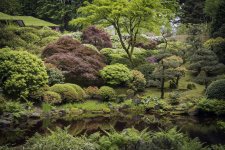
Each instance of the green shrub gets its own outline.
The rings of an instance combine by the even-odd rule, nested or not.
[[[45,85],[39,88],[39,89],[35,91],[30,93],[29,96],[29,98],[37,102],[42,102],[43,100],[43,96],[44,92],[51,90],[49,89],[51,88],[47,85]]]
[[[225,102],[224,100],[208,99],[203,98],[202,101],[201,99],[197,106],[198,109],[204,113],[212,113],[218,115],[224,115],[225,113]]]
[[[45,67],[41,59],[40,59],[36,56],[24,51],[13,51],[9,49],[1,49],[0,52],[0,75],[2,78],[2,82],[0,86],[2,86],[4,93],[11,96],[20,97],[27,97],[29,93],[37,90],[48,82],[48,78],[47,73],[45,69]]]
[[[56,92],[56,93],[60,94],[63,102],[71,102],[78,101],[79,99],[78,93],[77,92],[72,86],[64,84],[57,84],[53,85],[51,88],[50,86],[50,91]]]
[[[38,43],[38,45],[42,47],[45,46],[46,46],[50,43],[52,43],[56,41],[59,37],[49,36],[51,37],[46,37],[41,39]]]
[[[139,71],[135,70],[133,70],[131,71],[133,75],[133,79],[129,85],[129,87],[133,89],[133,90],[137,92],[141,92],[145,90],[146,83],[146,79],[145,79],[143,74]]]
[[[135,70],[137,70],[141,72],[144,76],[146,79],[146,80],[150,80],[152,78],[152,74],[156,66],[155,64],[148,63],[144,63],[146,64],[143,64],[135,68]]]
[[[82,100],[86,97],[86,94],[84,90],[78,85],[74,84],[67,83],[64,85],[68,85],[74,88],[76,91],[78,95],[78,97],[81,101]]]
[[[89,44],[82,44],[85,46],[99,53],[100,53],[98,49],[93,45]]]
[[[175,92],[171,92],[169,95],[169,102],[171,105],[175,105],[179,104],[179,98],[181,97],[179,92],[177,91]]]
[[[207,98],[212,99],[221,99],[225,100],[225,79],[220,79],[222,80],[218,80],[211,83],[208,87],[206,91],[206,94]]]
[[[101,76],[108,84],[113,85],[123,85],[129,83],[129,82],[132,78],[132,74],[131,72],[125,65],[121,64],[115,64],[113,65],[109,65],[105,67],[101,70],[100,69],[100,74]]]
[[[71,135],[65,130],[63,130],[59,128],[57,128],[56,131],[50,131],[50,134],[46,136],[42,136],[38,134],[28,140],[24,146],[24,149],[41,150],[96,150],[96,149],[95,145],[89,142],[86,138],[82,137],[74,137]]]
[[[95,86],[90,86],[86,88],[85,91],[85,92],[89,98],[97,98],[99,94],[98,95],[99,91],[99,88]]]
[[[193,83],[188,83],[187,85],[187,89],[191,90],[196,89],[196,85]]]
[[[48,37],[59,37],[60,35],[60,33],[51,29],[52,28],[44,27],[40,30],[39,31],[39,35],[42,39]]]
[[[114,100],[115,96],[116,98],[116,93],[114,89],[110,87],[106,86],[102,86],[99,90],[99,95],[103,101],[109,101]]]
[[[63,83],[65,79],[63,74],[62,71],[56,68],[48,68],[47,66],[47,73],[49,78],[48,79],[49,82],[48,83],[49,85],[60,84],[58,83]]]
[[[46,103],[53,104],[57,104],[61,103],[62,100],[60,95],[58,93],[50,91],[47,91],[43,93],[43,101]]]

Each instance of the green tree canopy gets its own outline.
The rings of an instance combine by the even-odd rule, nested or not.
[[[82,7],[78,10],[81,16],[78,18],[71,21],[70,24],[75,25],[80,24],[86,26],[92,24],[100,24],[104,26],[108,26],[112,25],[115,29],[119,37],[120,42],[128,57],[132,63],[132,56],[134,49],[135,42],[138,34],[144,31],[158,31],[162,25],[169,25],[169,21],[173,16],[173,12],[175,9],[176,1],[174,0],[115,0],[94,0],[92,4],[88,2],[86,6]],[[124,39],[124,33],[128,35],[128,39]]]

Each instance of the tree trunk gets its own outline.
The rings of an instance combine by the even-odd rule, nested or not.
[[[161,81],[161,99],[164,99],[164,85],[165,81],[164,72],[165,68],[162,60],[162,68]]]
[[[177,76],[176,81],[176,88],[178,88],[179,84],[180,76]]]

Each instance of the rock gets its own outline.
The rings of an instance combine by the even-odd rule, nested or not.
[[[33,113],[31,113],[29,117],[33,119],[37,119],[41,118],[41,113],[35,112]]]
[[[9,127],[11,123],[11,121],[0,119],[0,127]]]

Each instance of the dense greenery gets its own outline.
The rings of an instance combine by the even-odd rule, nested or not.
[[[223,144],[219,139],[224,134],[224,122],[223,118],[225,114],[225,59],[224,0],[107,0],[5,0],[1,0],[0,7],[0,145],[8,145],[0,148],[1,149],[40,149],[121,150],[143,150],[148,149],[161,150],[204,150],[208,149],[217,150],[224,149],[223,145],[211,145],[211,142]],[[23,22],[15,19],[28,17],[33,16],[53,23],[40,24],[29,19],[30,23]],[[199,130],[203,131],[204,135],[197,134],[201,141],[194,139],[171,128],[178,124],[180,130],[190,133],[190,137],[195,137]],[[186,129],[190,124],[194,126],[198,124],[204,125],[199,128],[195,127],[194,131]],[[62,130],[62,128],[72,123],[67,129]],[[55,125],[60,126],[54,132]],[[111,126],[115,127],[115,130],[110,131]],[[53,26],[54,22],[60,26]],[[142,131],[146,126],[150,128]],[[158,131],[159,127],[164,129]]]
[[[29,95],[29,93],[37,90],[48,82],[48,78],[47,73],[45,69],[45,67],[41,59],[40,59],[36,56],[24,51],[13,51],[10,49],[5,48],[7,49],[1,49],[0,52],[0,64],[1,62],[0,70],[1,82],[1,86],[3,89],[5,94],[12,96],[18,97],[25,98]]]

